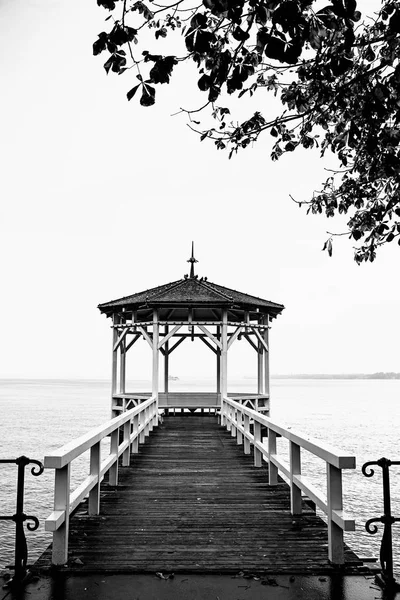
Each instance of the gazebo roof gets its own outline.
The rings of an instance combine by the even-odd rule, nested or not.
[[[135,310],[148,307],[180,307],[184,306],[213,308],[211,307],[238,308],[244,310],[257,310],[263,313],[268,313],[272,319],[282,312],[285,306],[261,298],[244,293],[210,282],[205,278],[200,278],[194,276],[186,276],[182,279],[98,305],[99,310],[108,316],[122,309],[129,310]]]

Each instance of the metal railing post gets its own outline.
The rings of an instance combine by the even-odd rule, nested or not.
[[[393,574],[393,558],[392,535],[392,526],[395,522],[399,522],[400,518],[396,518],[392,516],[391,511],[390,484],[389,467],[392,465],[400,465],[400,461],[392,461],[383,457],[377,461],[370,461],[365,463],[362,467],[362,473],[367,477],[373,477],[374,471],[370,465],[376,465],[382,468],[383,496],[384,514],[380,517],[370,519],[366,522],[365,527],[366,531],[371,534],[376,534],[378,530],[377,526],[371,523],[380,522],[384,524],[384,530],[381,543],[380,555],[380,559],[382,571],[382,579],[377,578],[377,582],[384,587],[393,588],[399,588]]]
[[[39,520],[34,516],[24,514],[24,497],[25,467],[32,463],[38,467],[38,471],[33,466],[30,473],[35,476],[40,476],[43,472],[44,468],[41,462],[22,455],[16,459],[1,459],[0,463],[5,464],[17,464],[18,468],[17,481],[17,488],[16,511],[14,515],[10,516],[0,516],[0,520],[10,520],[14,521],[16,525],[15,538],[15,557],[14,564],[10,568],[14,568],[14,577],[8,582],[8,586],[15,584],[22,583],[27,573],[27,566],[28,552],[26,539],[24,529],[24,522],[28,520],[33,521],[33,524],[28,522],[27,526],[28,530],[35,531],[39,526]]]

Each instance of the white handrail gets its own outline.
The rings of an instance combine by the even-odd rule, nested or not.
[[[291,499],[291,511],[292,515],[301,514],[301,493],[306,494],[328,517],[328,556],[330,561],[336,564],[344,564],[344,554],[343,531],[355,531],[355,520],[343,512],[342,479],[342,469],[354,469],[356,465],[356,458],[342,452],[337,448],[288,428],[224,395],[221,407],[221,423],[230,431],[232,436],[236,436],[238,444],[244,443],[244,454],[250,454],[250,445],[254,446],[254,465],[261,468],[263,459],[268,462],[269,470],[269,485],[277,485],[279,471],[289,479]],[[301,448],[326,461],[327,475],[327,498],[301,474]],[[289,444],[290,465],[278,456],[276,439],[278,435],[287,439]],[[261,436],[261,425],[267,429],[267,444]],[[250,432],[250,419],[253,423],[254,433]]]
[[[84,498],[89,494],[88,505],[88,511],[90,515],[97,515],[100,511],[100,485],[105,473],[109,472],[109,485],[118,485],[118,459],[122,455],[122,466],[128,466],[130,462],[130,454],[138,452],[139,443],[143,443],[154,426],[158,425],[158,409],[157,396],[153,396],[141,404],[91,430],[82,436],[59,448],[50,455],[45,456],[44,461],[45,468],[55,468],[54,510],[45,521],[45,530],[53,532],[52,563],[60,566],[68,561],[68,541],[69,519],[70,515]],[[72,493],[70,489],[70,472],[71,462],[90,448],[90,473]],[[101,453],[100,444],[103,439],[110,435],[110,454],[101,461]],[[123,431],[122,442],[119,437],[120,427]]]

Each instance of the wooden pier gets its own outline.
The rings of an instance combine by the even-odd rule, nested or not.
[[[359,572],[363,562],[343,544],[342,529],[354,529],[354,521],[344,515],[341,505],[341,466],[354,466],[354,458],[345,456],[309,439],[304,439],[302,446],[327,459],[328,473],[333,467],[335,474],[329,485],[331,496],[324,501],[313,486],[309,485],[309,493],[329,515],[327,525],[301,496],[300,485],[307,490],[307,483],[299,472],[300,461],[295,459],[296,448],[300,453],[299,436],[291,431],[285,432],[280,425],[226,397],[220,425],[213,413],[182,413],[163,417],[158,427],[153,427],[159,417],[152,409],[156,400],[150,399],[45,458],[45,465],[56,467],[55,512],[47,519],[46,528],[54,531],[54,542],[36,564],[45,569],[55,562],[62,570],[98,572],[205,572],[308,573]],[[88,448],[92,448],[91,474],[72,494],[65,488],[71,461]],[[292,439],[292,464],[288,468],[292,486],[277,477],[278,465],[285,470],[284,463],[273,447],[273,438],[281,433]],[[97,462],[99,439],[111,433],[110,455]],[[257,431],[262,423],[269,438],[257,440]],[[116,432],[125,431],[125,436],[116,444]],[[90,499],[79,502],[88,493]],[[69,501],[63,508],[61,499]]]
[[[343,531],[354,531],[355,521],[343,511],[342,470],[355,468],[355,458],[270,419],[269,353],[269,332],[271,321],[283,311],[283,305],[212,283],[194,274],[195,260],[192,247],[190,274],[179,280],[99,305],[100,311],[112,320],[112,419],[45,457],[45,468],[55,469],[54,511],[46,521],[46,530],[53,532],[53,545],[38,562],[40,567],[55,565],[61,569],[100,572],[208,572],[325,573],[340,569],[342,573],[359,569],[363,564],[344,544]],[[186,393],[169,389],[169,356],[182,342],[202,341],[215,355],[215,391]],[[242,340],[253,348],[256,357],[257,389],[247,393],[228,394],[228,356],[230,348]],[[152,366],[152,390],[139,393],[127,389],[127,357],[141,340],[151,348]],[[301,450],[310,452],[326,463],[326,479],[318,489],[302,473]],[[73,461],[90,450],[90,469],[75,490],[70,490],[70,474]],[[286,438],[289,449],[289,460],[283,455],[278,440]],[[326,515],[326,523],[314,513],[312,502]],[[104,457],[104,443],[109,437],[109,447]]]

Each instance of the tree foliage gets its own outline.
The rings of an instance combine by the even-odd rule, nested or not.
[[[354,0],[327,0],[322,4],[316,0],[204,0],[198,4],[185,0],[164,4],[148,0],[97,0],[97,4],[108,10],[109,31],[100,33],[93,46],[93,54],[107,53],[104,69],[120,74],[128,71],[136,82],[127,93],[128,101],[138,94],[140,104],[147,107],[155,103],[157,86],[170,82],[176,67],[181,61],[193,61],[199,75],[198,87],[207,97],[202,110],[210,109],[215,121],[214,127],[200,131],[201,139],[210,138],[218,149],[227,149],[230,156],[255,142],[266,131],[273,137],[272,161],[299,148],[318,148],[322,156],[328,151],[337,155],[339,166],[305,204],[311,213],[323,213],[328,217],[346,213],[348,220],[348,235],[355,243],[355,259],[358,263],[374,260],[378,246],[395,241],[400,244],[400,0],[384,0],[372,16],[361,15]],[[250,96],[270,92],[281,100],[282,110],[279,114],[253,113],[243,122],[234,122],[229,107],[229,95]],[[174,55],[156,54],[142,46],[176,34],[181,38]],[[196,111],[187,111],[192,124],[201,130],[200,123],[191,117]],[[332,254],[331,237],[322,248]],[[262,98],[267,110],[271,111],[271,103]]]

